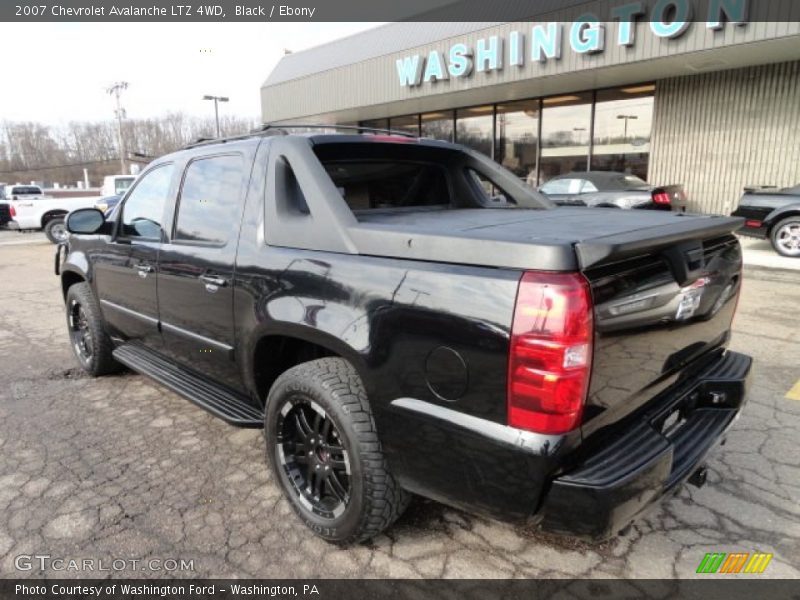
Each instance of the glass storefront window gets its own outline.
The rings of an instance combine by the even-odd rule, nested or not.
[[[493,104],[470,108],[456,110],[456,142],[471,148],[493,158],[493,143],[494,135],[493,130],[494,108]]]
[[[409,116],[393,117],[389,119],[389,128],[392,130],[403,131],[419,137],[420,133],[419,120],[419,115],[407,115]]]
[[[592,93],[583,93],[544,98],[542,102],[541,153],[539,175],[539,183],[543,183],[557,175],[574,171],[587,171],[589,163],[589,148],[592,106]]]
[[[439,112],[425,113],[421,114],[421,136],[440,140],[449,141],[453,141],[453,133],[454,111],[437,111]]]
[[[457,142],[492,157],[531,186],[539,186],[559,174],[589,170],[617,171],[634,175],[646,180],[648,172],[655,89],[655,84],[645,83],[610,89],[580,93],[467,108],[364,121],[360,125],[364,127],[399,130],[423,137]]]
[[[385,118],[383,119],[377,119],[362,121],[360,124],[361,127],[376,129],[389,129],[389,120]]]
[[[498,105],[496,115],[496,148],[495,159],[530,185],[535,186],[537,182],[538,158],[538,146],[540,107],[540,100],[528,100]]]
[[[655,85],[650,84],[624,87],[619,89],[598,91],[596,100],[592,164],[592,170],[617,171],[634,175],[647,180]]]

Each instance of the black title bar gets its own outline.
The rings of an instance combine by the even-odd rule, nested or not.
[[[0,21],[18,22],[243,22],[432,21],[436,22],[467,21],[476,22],[545,21],[556,16],[562,21],[566,12],[575,21],[588,16],[604,22],[631,18],[642,21],[672,22],[676,20],[702,22],[733,21],[800,22],[800,2],[793,0],[614,0],[610,1],[562,0],[282,0],[275,1],[253,0],[179,0],[175,2],[156,0],[1,0],[0,5]]]

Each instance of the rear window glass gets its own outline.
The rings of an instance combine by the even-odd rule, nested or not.
[[[446,171],[439,165],[431,163],[394,160],[346,160],[323,162],[325,169],[349,206],[354,211],[422,207],[447,207],[451,202],[447,181]]]
[[[11,189],[11,195],[21,196],[22,195],[39,195],[42,193],[40,188],[36,187],[28,186],[16,186]]]
[[[540,190],[546,194],[578,194],[589,191],[597,191],[595,187],[584,179],[570,178],[564,178],[550,181],[541,186]],[[587,188],[588,183],[593,190]]]

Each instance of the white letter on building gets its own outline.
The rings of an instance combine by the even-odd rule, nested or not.
[[[460,77],[469,75],[473,69],[472,53],[468,46],[462,43],[452,45],[449,52],[449,64],[448,69],[451,76],[456,77]]]
[[[650,23],[651,29],[656,36],[664,38],[677,38],[687,30],[691,23],[692,10],[689,0],[660,0],[654,7],[650,19]],[[674,20],[670,22],[666,22],[664,18],[671,8],[675,11]]]
[[[520,67],[524,65],[524,35],[517,31],[512,31],[509,36],[509,62],[510,66],[518,66]]]
[[[562,50],[562,26],[558,23],[552,22],[545,25],[536,25],[532,28],[530,45],[531,47],[531,60],[543,62],[549,59],[560,59]]]
[[[747,25],[749,9],[749,0],[711,0],[709,8],[707,27],[713,30],[721,30],[723,27],[723,17],[727,18],[728,21],[739,26],[743,26]]]
[[[422,74],[423,62],[418,54],[412,56],[408,56],[402,59],[397,59],[396,64],[401,86],[415,86],[420,85]]]
[[[441,57],[438,51],[434,50],[429,53],[424,72],[423,81],[427,83],[448,79],[449,76],[443,65]]]
[[[613,18],[619,21],[618,32],[618,45],[630,47],[634,45],[635,39],[636,17],[645,14],[642,2],[632,2],[612,9],[611,13]]]
[[[502,69],[503,64],[502,59],[502,40],[497,36],[490,36],[488,39],[488,48],[487,45],[487,40],[482,38],[477,41],[475,57],[476,67],[478,72],[497,70]]]

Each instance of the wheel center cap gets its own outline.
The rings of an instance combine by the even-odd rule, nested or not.
[[[318,445],[315,449],[315,454],[318,461],[322,463],[327,463],[330,458],[330,452],[322,446]]]

